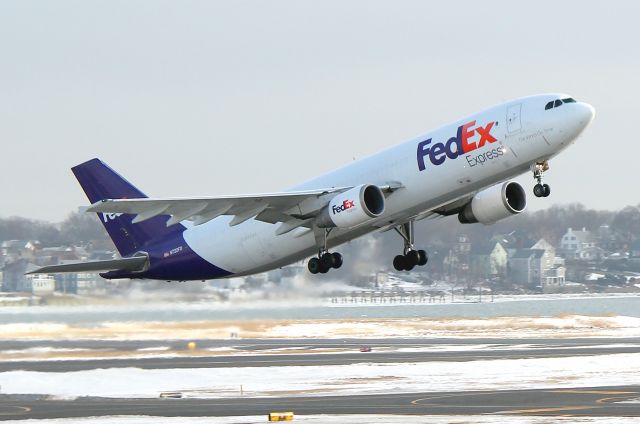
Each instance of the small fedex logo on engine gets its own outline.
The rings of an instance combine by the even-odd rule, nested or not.
[[[333,205],[332,207],[332,211],[334,215],[355,207],[355,201],[349,200],[344,200],[342,204],[338,205]]]
[[[441,165],[447,159],[455,159],[464,154],[467,154],[484,146],[488,143],[493,143],[498,140],[490,133],[495,123],[491,122],[484,126],[479,126],[475,127],[476,121],[474,120],[458,127],[456,135],[445,142],[441,142],[432,144],[432,139],[430,138],[419,143],[417,149],[417,161],[419,170],[422,171],[426,169],[425,159],[428,158],[432,165]],[[502,156],[502,149],[494,149],[498,151],[495,156]]]

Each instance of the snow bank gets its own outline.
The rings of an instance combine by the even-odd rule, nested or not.
[[[601,317],[568,315],[557,317],[509,317],[487,318],[420,318],[341,320],[320,320],[301,322],[292,322],[274,326],[264,335],[268,337],[312,338],[335,337],[496,337],[587,337],[591,336],[608,337],[640,336],[640,318],[619,316]]]
[[[640,353],[555,358],[480,360],[465,362],[434,362],[399,364],[393,363],[383,364],[365,363],[346,365],[302,366],[287,366],[287,360],[282,361],[283,366],[222,368],[147,370],[132,368],[101,369],[62,373],[15,371],[0,373],[0,385],[5,393],[20,394],[47,394],[62,397],[94,396],[113,397],[158,397],[162,391],[181,391],[187,397],[238,397],[242,384],[245,396],[275,396],[394,393],[401,392],[515,389],[523,388],[582,387],[591,386],[637,384],[640,373]]]
[[[344,338],[429,337],[593,337],[640,337],[640,318],[620,316],[589,316],[568,315],[552,317],[445,318],[386,318],[283,320],[207,321],[154,322],[109,322],[93,326],[65,324],[39,323],[35,324],[0,324],[0,334],[6,339],[29,340],[80,339],[119,340],[188,340],[246,338]]]

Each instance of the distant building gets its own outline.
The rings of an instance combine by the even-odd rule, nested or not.
[[[553,286],[563,286],[565,282],[565,273],[564,262],[562,258],[557,258],[555,252],[555,248],[545,240],[541,239],[530,248],[516,249],[512,250],[509,260],[510,278],[516,283],[532,286],[548,287]]]
[[[510,278],[516,283],[535,286],[539,283],[543,270],[541,265],[544,252],[542,249],[534,249],[525,248],[521,249],[517,249],[514,251],[509,259],[510,269]]]
[[[601,225],[598,229],[595,235],[596,241],[596,245],[602,249],[609,254],[623,251],[625,246],[626,242],[620,235],[615,233],[610,229],[609,225]]]
[[[35,257],[36,253],[40,246],[40,242],[27,240],[7,240],[0,243],[0,254],[4,259],[5,262],[11,262],[20,259],[32,259]]]
[[[106,295],[107,287],[106,281],[96,273],[63,273],[61,274],[56,274],[54,278],[55,282],[55,291],[66,294],[89,295]]]
[[[48,274],[36,274],[34,275],[29,275],[25,276],[22,288],[18,291],[29,293],[36,295],[45,295],[52,294],[55,289],[55,280],[53,276]]]
[[[508,259],[508,252],[499,242],[495,242],[483,246],[479,245],[472,246],[470,258],[470,265],[471,271],[475,276],[487,279],[498,277],[503,277],[506,275]]]
[[[465,235],[461,235],[458,239],[457,243],[452,247],[444,259],[443,262],[444,271],[448,274],[451,279],[459,280],[460,279],[467,276],[470,269],[471,244],[468,237]]]
[[[83,248],[72,246],[57,246],[53,247],[47,247],[40,250],[35,261],[37,264],[42,266],[47,265],[53,265],[70,261],[76,262],[88,259],[88,256]]]
[[[29,262],[27,259],[18,259],[5,264],[2,270],[3,274],[2,291],[5,292],[15,292],[22,291],[22,289],[26,284],[26,279],[24,274],[26,273]],[[36,265],[31,264],[34,270]]]
[[[566,259],[591,260],[595,260],[601,258],[604,254],[603,250],[597,247],[596,238],[592,233],[584,228],[581,230],[573,230],[572,228],[568,228],[567,232],[562,237],[560,247],[560,252]]]

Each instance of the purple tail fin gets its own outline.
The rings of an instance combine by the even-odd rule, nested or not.
[[[145,245],[151,240],[161,239],[183,231],[185,227],[180,224],[166,227],[166,216],[158,216],[136,224],[131,222],[135,215],[121,214],[97,214],[122,257],[131,255],[143,249]],[[93,159],[71,168],[91,203],[106,199],[141,198],[148,197],[100,160]]]

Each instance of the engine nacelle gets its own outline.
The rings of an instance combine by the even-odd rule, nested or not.
[[[521,185],[515,182],[506,182],[491,187],[476,194],[468,204],[459,212],[458,216],[460,223],[474,223],[479,222],[486,225],[495,223],[497,221],[522,212],[526,206],[526,195],[524,190]]]
[[[330,228],[334,227],[343,228],[348,228],[356,226],[383,214],[385,206],[385,198],[380,188],[374,185],[363,184],[336,195],[329,203],[327,207],[318,217],[316,221],[317,226],[323,228]]]

